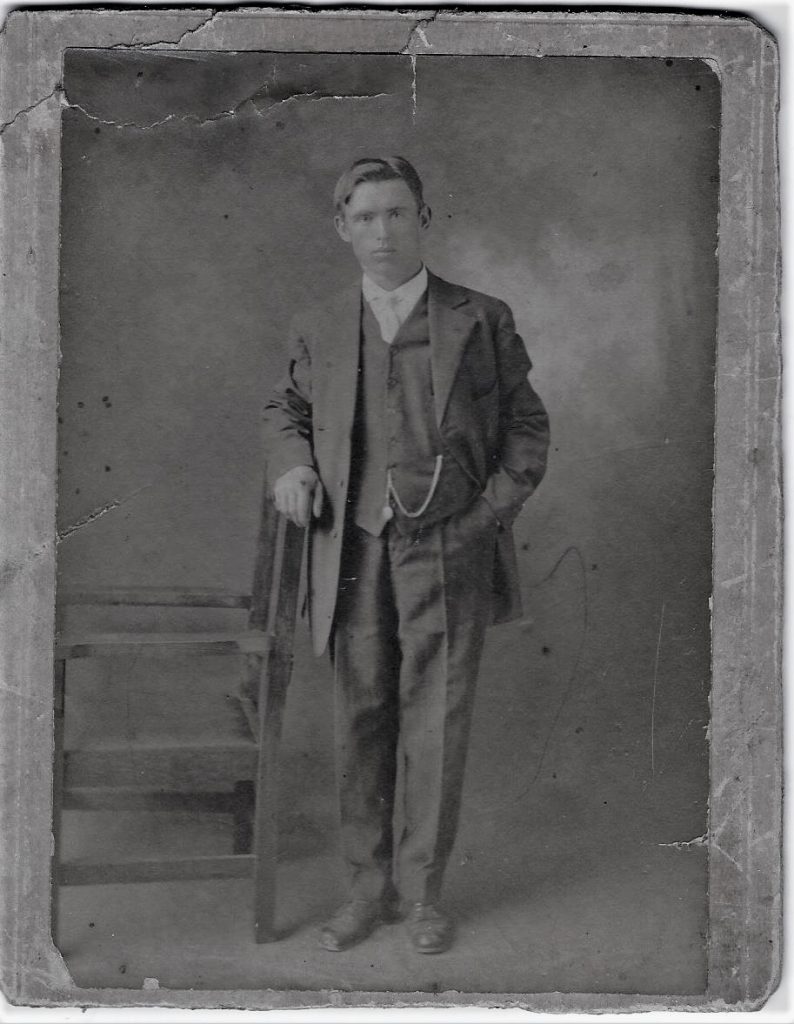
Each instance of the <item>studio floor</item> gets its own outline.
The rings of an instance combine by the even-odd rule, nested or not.
[[[625,673],[601,682],[571,648],[545,637],[546,660],[556,658],[556,671],[537,672],[523,691],[517,686],[543,636],[520,624],[492,631],[483,664],[468,765],[461,828],[445,884],[444,905],[457,922],[457,940],[446,954],[422,957],[411,950],[401,924],[383,926],[360,946],[340,954],[325,952],[317,943],[317,927],[344,896],[344,878],[338,855],[331,750],[329,681],[324,665],[299,656],[287,709],[283,742],[277,924],[280,940],[259,946],[253,941],[252,882],[247,879],[69,887],[60,893],[61,950],[75,984],[89,988],[139,988],[157,983],[160,988],[508,992],[602,992],[697,995],[706,983],[707,850],[695,840],[705,829],[706,786],[700,759],[680,757],[681,745],[697,728],[690,710],[682,720],[681,703],[665,704],[663,675],[656,679],[654,754],[649,751],[647,687]],[[215,734],[218,683],[211,666],[195,663],[166,683],[141,667],[103,665],[101,677],[76,680],[71,693],[71,743],[107,742],[114,722],[122,721],[121,743],[141,743],[152,730]],[[231,853],[231,819],[221,814],[68,811],[64,816],[68,858]],[[640,660],[653,663],[652,646]]]

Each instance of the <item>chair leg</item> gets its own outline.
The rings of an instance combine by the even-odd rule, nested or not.
[[[280,710],[277,702],[274,707],[269,698],[273,698],[275,686],[267,685],[268,667],[262,664],[263,681],[259,704],[259,756],[254,823],[254,852],[256,858],[254,880],[254,922],[255,940],[258,944],[277,940],[274,921],[275,911],[277,856],[277,795],[278,743],[280,731]]]
[[[253,823],[255,803],[255,789],[253,781],[247,780],[235,783],[233,793],[233,854],[238,855],[251,853],[253,842]]]
[[[279,748],[286,695],[292,669],[294,632],[304,537],[304,532],[279,516],[274,530],[270,531],[273,556],[271,562],[272,579],[279,582],[267,607],[268,625],[271,641],[267,654],[258,661],[259,694],[257,703],[259,752],[254,829],[255,876],[254,881],[254,917],[255,939],[259,943],[278,939],[275,924],[277,849],[277,819]],[[265,625],[261,620],[253,624]]]
[[[51,885],[50,896],[51,936],[54,945],[60,949],[59,934],[59,898],[60,894],[59,877],[61,854],[62,813],[64,789],[64,725],[66,660],[56,660],[54,667],[54,681],[53,694],[54,716],[53,783],[52,788],[52,829],[53,843],[51,861]]]

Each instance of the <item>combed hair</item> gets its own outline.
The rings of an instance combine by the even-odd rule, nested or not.
[[[364,158],[356,161],[339,178],[334,191],[334,206],[337,213],[342,213],[356,187],[362,183],[395,180],[404,180],[415,199],[419,210],[424,207],[423,188],[421,180],[416,170],[408,160],[399,156]]]

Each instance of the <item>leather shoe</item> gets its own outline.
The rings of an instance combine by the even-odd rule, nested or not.
[[[381,900],[350,899],[338,909],[334,916],[321,927],[319,938],[320,944],[328,951],[339,952],[357,944],[369,936],[383,919],[383,906]]]
[[[447,950],[451,944],[453,931],[451,921],[432,904],[428,903],[418,902],[411,906],[406,916],[406,928],[413,947],[416,952],[427,954],[441,953]]]

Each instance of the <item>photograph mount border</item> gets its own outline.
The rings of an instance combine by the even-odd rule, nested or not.
[[[778,54],[775,39],[748,17],[654,12],[483,12],[355,10],[304,11],[249,8],[232,9],[23,10],[10,13],[0,37],[0,208],[2,215],[0,306],[4,309],[0,387],[0,468],[5,552],[0,580],[0,750],[3,761],[0,849],[0,964],[4,993],[13,1004],[40,1005],[292,1008],[311,1006],[517,1006],[536,1011],[757,1008],[778,984],[781,963],[782,717],[781,650],[782,624],[781,359],[777,140]],[[716,390],[709,819],[707,832],[677,845],[707,845],[709,865],[708,989],[704,995],[685,996],[567,993],[237,992],[77,988],[50,938],[50,883],[53,722],[52,689],[56,539],[56,410],[59,354],[60,115],[68,103],[62,84],[64,50],[72,47],[163,51],[289,51],[462,55],[694,58],[709,62],[721,82],[719,276]]]

